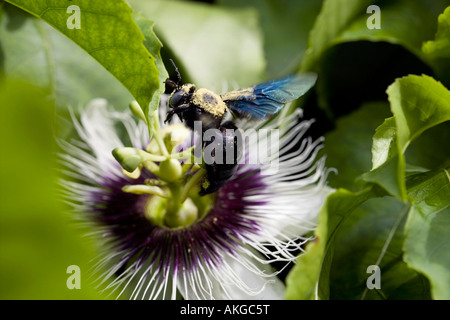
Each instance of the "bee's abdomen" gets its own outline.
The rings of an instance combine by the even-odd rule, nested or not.
[[[207,178],[201,187],[200,195],[208,194],[216,191],[221,188],[224,184],[232,178],[238,169],[238,163],[242,154],[241,145],[242,141],[242,137],[236,126],[233,122],[229,121],[220,126],[220,130],[222,138],[220,145],[222,146],[222,163],[217,163],[215,158],[213,163],[205,165],[207,173]],[[206,143],[208,145],[215,142],[215,139]],[[231,161],[229,161],[231,157]]]

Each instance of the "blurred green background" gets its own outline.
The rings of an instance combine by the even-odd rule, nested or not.
[[[0,299],[83,299],[100,297],[88,281],[89,260],[93,258],[95,253],[86,240],[82,238],[82,232],[71,223],[71,219],[57,197],[57,180],[55,154],[55,142],[53,129],[55,118],[53,104],[44,91],[24,82],[3,79],[0,83],[0,130],[1,134],[0,145],[1,154],[0,167]],[[71,274],[66,273],[69,265],[78,265],[81,270],[82,290],[69,290],[65,283]]]

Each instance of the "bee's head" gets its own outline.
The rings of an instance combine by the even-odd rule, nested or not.
[[[172,59],[170,60],[175,70],[176,74],[176,81],[169,78],[164,81],[165,85],[165,93],[170,94],[168,104],[169,108],[175,108],[184,104],[188,104],[190,101],[195,90],[195,86],[191,84],[182,84],[181,75],[177,67]]]
[[[168,104],[170,108],[175,108],[184,104],[187,104],[191,102],[192,96],[195,91],[195,86],[192,84],[185,84],[180,87],[176,87],[175,89],[170,96]]]

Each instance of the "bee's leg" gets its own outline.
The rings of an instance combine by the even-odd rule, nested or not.
[[[166,120],[165,118],[164,123],[168,123],[166,122],[171,121],[172,118],[175,113],[175,112],[173,109],[171,110],[167,113]]]
[[[180,113],[184,113],[186,111],[190,108],[190,105],[188,104],[183,104],[169,111],[168,112],[165,120],[164,123],[166,123],[171,120],[174,114],[177,114],[179,117],[181,121],[182,119],[182,117],[180,115]]]

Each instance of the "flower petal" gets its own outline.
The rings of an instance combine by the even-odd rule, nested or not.
[[[186,299],[212,299],[225,300],[229,299],[246,300],[276,300],[283,299],[284,293],[284,284],[278,277],[270,265],[261,263],[262,257],[253,250],[247,248],[234,255],[226,255],[223,259],[221,265],[216,268],[202,268],[201,272],[194,274],[185,274],[183,280],[178,282],[178,286],[182,296]]]

